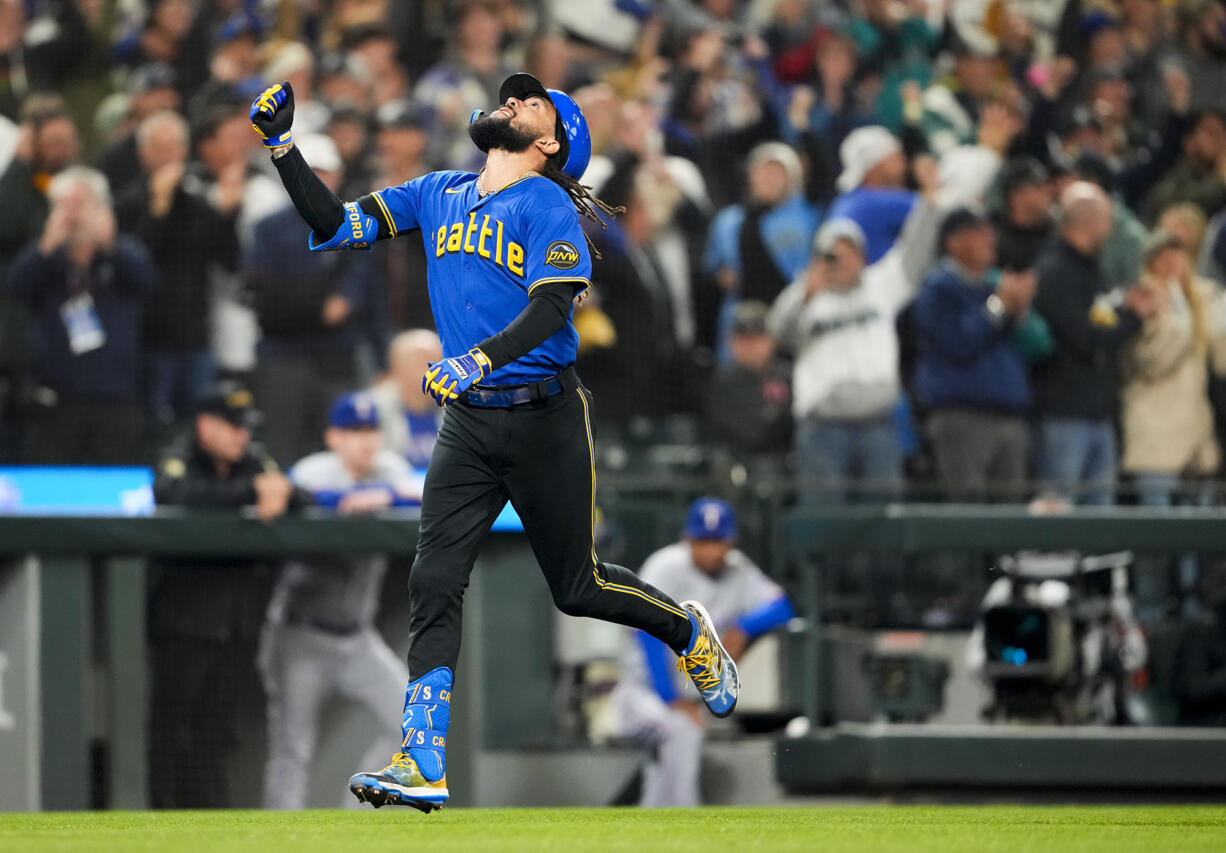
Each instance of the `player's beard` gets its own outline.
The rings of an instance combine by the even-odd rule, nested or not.
[[[513,126],[510,117],[506,118],[493,115],[484,115],[469,125],[468,132],[475,145],[484,152],[499,149],[512,153],[521,153],[528,150],[536,141],[537,137]]]

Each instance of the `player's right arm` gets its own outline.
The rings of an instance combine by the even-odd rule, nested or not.
[[[364,196],[356,201],[343,202],[319,179],[293,143],[291,126],[294,106],[292,86],[286,81],[266,89],[253,103],[250,112],[253,128],[272,155],[274,164],[293,203],[312,231],[307,245],[312,250],[369,249],[376,240],[390,238],[417,227],[415,211],[416,188],[411,183],[394,189],[397,198],[390,207],[385,196],[394,190],[384,190]]]

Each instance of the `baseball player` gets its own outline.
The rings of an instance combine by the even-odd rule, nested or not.
[[[258,662],[268,699],[269,750],[265,778],[265,804],[267,808],[298,809],[306,805],[308,772],[317,740],[319,711],[325,699],[337,694],[367,707],[388,734],[373,743],[369,756],[374,760],[396,742],[401,718],[395,707],[408,676],[406,667],[384,641],[373,624],[387,561],[382,555],[365,555],[331,560],[292,561],[283,568],[273,594],[262,634]],[[331,406],[325,440],[329,450],[304,457],[288,472],[294,485],[310,492],[316,503],[346,515],[402,505],[417,505],[412,470],[400,455],[382,447],[375,401],[369,393],[351,393],[340,396]]]
[[[642,629],[674,650],[712,713],[731,714],[740,688],[734,662],[720,643],[709,616],[698,602],[677,602],[621,567],[598,560],[593,536],[595,482],[590,395],[573,370],[578,339],[572,323],[572,300],[589,287],[591,262],[578,216],[600,223],[600,212],[613,213],[578,182],[590,159],[590,138],[584,117],[571,97],[523,73],[511,75],[500,87],[501,106],[491,113],[473,112],[469,135],[487,157],[481,173],[438,171],[343,204],[319,181],[292,143],[293,92],[288,82],[270,87],[252,104],[251,117],[293,201],[312,231],[307,244],[313,250],[369,248],[375,241],[419,231],[426,250],[429,298],[446,357],[428,366],[422,388],[447,409],[424,484],[417,555],[410,574],[409,683],[404,697],[402,749],[383,770],[355,774],[348,783],[355,796],[376,806],[392,802],[429,812],[446,802],[445,748],[454,671],[459,654],[462,597],[484,535],[508,499],[518,514],[556,604],[564,613],[600,618]]]
[[[660,549],[647,558],[640,573],[643,580],[676,597],[703,599],[724,644],[737,659],[751,641],[795,616],[793,606],[781,588],[767,577],[746,554],[735,548],[736,522],[732,507],[722,500],[702,498],[692,504],[683,529],[683,540]],[[705,723],[698,696],[672,666],[671,654],[657,639],[636,630],[622,655],[619,681],[610,699],[621,735],[641,740],[655,748],[656,760],[646,768],[640,803],[644,806],[695,806],[699,804],[699,772]]]

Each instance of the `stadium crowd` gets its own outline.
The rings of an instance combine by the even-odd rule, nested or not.
[[[386,356],[396,331],[430,327],[422,245],[400,240],[361,254],[315,255],[247,120],[248,104],[270,81],[291,80],[299,101],[295,129],[307,161],[345,198],[440,169],[476,169],[480,153],[466,137],[470,110],[489,107],[506,72],[521,68],[574,95],[591,125],[595,155],[584,181],[624,213],[588,233],[598,252],[591,296],[574,308],[581,341],[579,371],[598,398],[597,415],[614,433],[688,416],[706,443],[757,470],[797,474],[803,495],[821,500],[904,494],[908,479],[969,500],[1050,497],[1111,504],[1122,481],[1144,505],[1211,499],[1226,411],[1226,6],[1217,0],[554,0],[0,0],[0,462],[83,464],[142,463],[195,413],[207,389],[221,377],[251,383],[265,415],[263,441],[283,467],[319,448],[329,400],[417,365],[421,340],[402,342],[400,371]]]

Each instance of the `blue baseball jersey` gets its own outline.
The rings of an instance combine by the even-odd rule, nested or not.
[[[565,190],[544,176],[525,177],[482,199],[476,189],[477,174],[442,170],[372,194],[391,226],[390,238],[419,228],[426,249],[429,298],[445,356],[461,354],[509,325],[527,305],[534,288],[553,282],[572,282],[577,294],[590,285],[591,261],[575,207]],[[540,380],[559,373],[575,362],[578,340],[573,324],[573,307],[563,328],[523,357],[494,371],[482,384],[488,386],[512,385]]]

